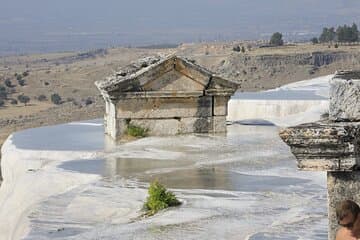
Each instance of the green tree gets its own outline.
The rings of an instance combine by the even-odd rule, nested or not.
[[[25,86],[26,83],[25,79],[20,79],[19,78],[18,83],[20,86]]]
[[[318,38],[315,37],[311,39],[311,42],[314,44],[318,44],[319,43]]]
[[[10,79],[6,79],[4,82],[5,85],[10,88],[14,87],[12,84],[12,83]]]
[[[47,99],[48,98],[44,95],[42,94],[37,97],[38,101],[46,101]]]
[[[31,99],[27,96],[22,94],[23,95],[19,95],[17,98],[18,100],[26,106],[26,105],[30,100]]]
[[[351,41],[354,42],[359,41],[359,31],[357,26],[354,22],[351,28],[352,32],[352,37]]]
[[[284,44],[282,37],[282,34],[279,32],[274,33],[271,37],[270,42],[270,44],[276,46],[280,46]]]
[[[336,31],[337,40],[340,42],[355,42],[359,40],[359,32],[356,24],[354,23],[351,27],[346,25],[342,26],[339,26]]]
[[[55,93],[51,95],[51,100],[54,104],[58,105],[62,103],[62,99],[60,95],[56,93]]]
[[[7,97],[7,92],[6,88],[2,85],[0,85],[0,99],[6,99]]]
[[[334,27],[328,28],[324,27],[326,28],[323,28],[323,31],[319,38],[319,41],[323,43],[325,42],[329,42],[334,41],[336,37],[336,33]]]
[[[242,51],[241,50],[240,46],[238,45],[233,47],[233,51],[238,52]]]

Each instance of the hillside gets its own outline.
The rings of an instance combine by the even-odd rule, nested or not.
[[[0,84],[4,85],[6,79],[10,80],[12,86],[7,88],[9,100],[5,101],[5,106],[0,108],[0,144],[12,132],[21,129],[72,121],[102,117],[104,109],[102,98],[94,85],[94,81],[104,78],[115,70],[136,59],[156,53],[176,53],[191,59],[215,72],[228,78],[240,82],[240,91],[256,91],[273,88],[288,83],[334,73],[337,69],[353,69],[358,68],[360,61],[360,46],[341,46],[337,48],[320,45],[303,44],[271,48],[260,48],[261,43],[247,42],[234,42],[230,43],[215,43],[185,44],[173,49],[151,49],[117,48],[84,52],[72,52],[0,57]],[[25,107],[23,103],[11,104],[11,99],[15,99],[22,94],[30,97],[30,101]],[[58,105],[54,104],[50,101],[51,95],[57,93],[62,97],[62,103]],[[238,45],[245,46],[245,53],[233,51],[233,47]],[[24,81],[22,86],[15,75],[20,75]]]

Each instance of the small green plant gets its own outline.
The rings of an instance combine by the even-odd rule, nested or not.
[[[140,127],[130,123],[128,123],[127,127],[126,134],[133,137],[146,137],[148,134],[148,129]]]
[[[283,38],[282,40],[283,35],[279,32],[274,33],[271,37],[270,41],[270,45],[277,46],[282,46],[284,43]]]
[[[150,185],[148,192],[149,195],[144,205],[145,210],[147,211],[147,215],[151,216],[161,210],[169,207],[176,206],[180,205],[181,203],[172,192],[168,191],[164,186],[157,181],[153,181]]]
[[[238,45],[233,47],[233,51],[238,52],[242,51],[241,50],[240,46]]]
[[[46,101],[47,99],[48,98],[44,95],[42,94],[37,97],[38,101]]]
[[[312,43],[313,44],[318,44],[319,42],[318,38],[314,37],[310,40]]]
[[[51,95],[51,99],[52,103],[56,104],[57,105],[63,104],[62,103],[62,99],[60,95],[56,93],[55,93]]]
[[[19,78],[18,83],[20,86],[25,86],[26,84],[26,80],[24,79],[20,79]],[[19,76],[19,75],[18,74],[18,76]]]
[[[22,94],[17,97],[17,98],[20,102],[24,104],[25,107],[30,100],[30,97],[29,97],[25,95]]]

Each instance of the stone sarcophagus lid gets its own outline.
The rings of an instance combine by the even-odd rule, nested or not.
[[[298,162],[298,167],[303,170],[327,171],[329,226],[329,240],[335,240],[336,232],[339,227],[337,223],[335,209],[336,205],[341,201],[350,199],[360,204],[360,98],[360,71],[341,71],[336,73],[330,81],[330,92],[329,115],[328,119],[313,123],[309,123],[284,129],[280,133],[281,138],[289,145]]]
[[[106,79],[95,83],[105,100],[106,105],[105,122],[105,132],[116,140],[124,136],[129,125],[137,126],[148,130],[149,135],[171,135],[189,133],[215,133],[226,132],[227,102],[237,89],[237,84],[233,82],[220,77],[186,59],[175,56],[154,56],[145,58],[133,63]]]

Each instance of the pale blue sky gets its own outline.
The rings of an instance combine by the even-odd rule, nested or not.
[[[0,0],[0,38],[1,43],[0,50],[7,44],[9,49],[16,48],[15,44],[30,46],[23,46],[24,50],[32,45],[43,43],[61,49],[75,48],[84,44],[89,47],[95,46],[126,44],[139,45],[168,42],[177,42],[207,40],[248,39],[264,38],[271,33],[277,31],[288,33],[302,32],[318,34],[323,26],[356,22],[360,23],[360,0],[354,0],[339,1],[333,0],[183,0],[179,1],[163,0],[99,0]],[[65,46],[54,46],[61,43]]]

